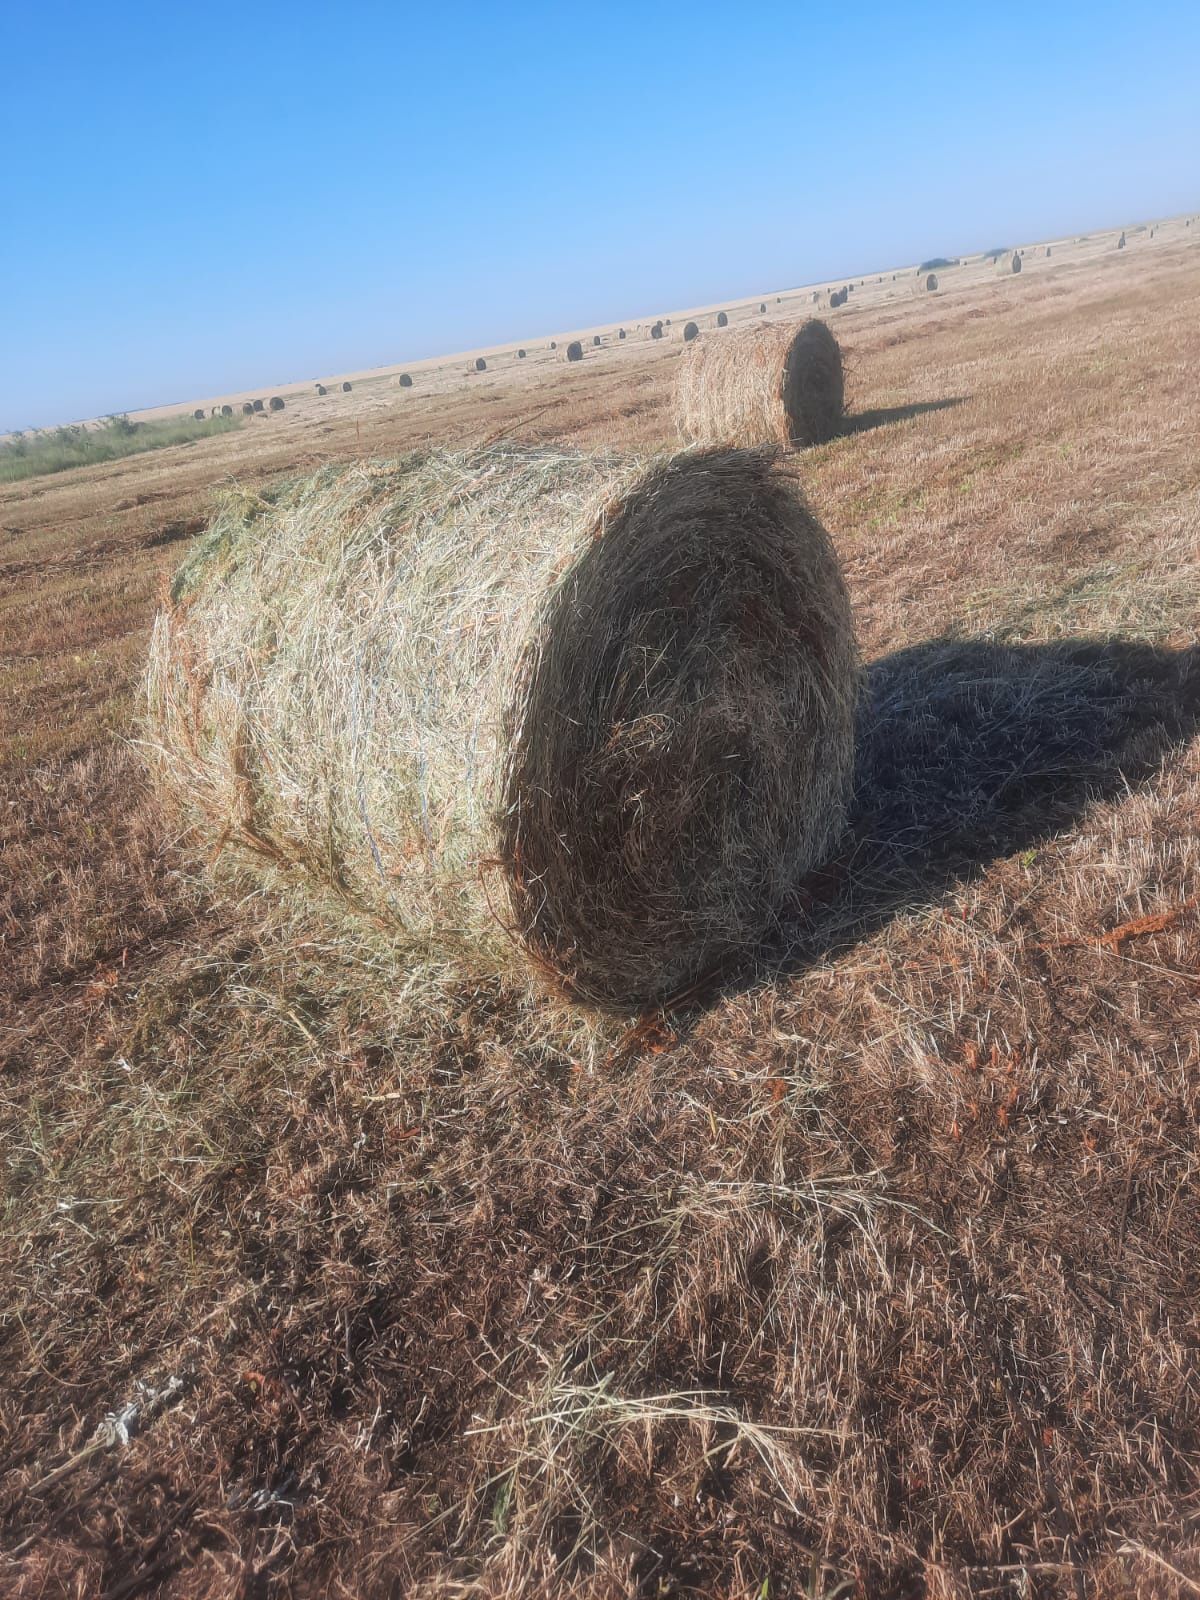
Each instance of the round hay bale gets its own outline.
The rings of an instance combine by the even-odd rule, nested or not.
[[[523,348],[518,348],[517,354],[517,358],[522,360],[526,358],[526,350]]]
[[[318,396],[325,396],[328,392],[326,386],[318,384],[316,387],[316,392]]]
[[[1117,249],[1123,249],[1126,247],[1126,236],[1124,232],[1122,232],[1117,243]]]
[[[927,275],[925,287],[927,291],[936,291],[938,287],[938,280],[936,274],[931,273]]]
[[[681,436],[696,443],[713,445],[818,444],[837,435],[844,415],[844,383],[841,352],[836,339],[823,320],[810,319],[800,325],[761,325],[736,331],[725,341],[698,341],[683,358],[676,383],[675,414]]]
[[[664,335],[663,323],[659,321],[653,324],[650,329],[650,337],[653,339],[661,339]]]
[[[625,341],[627,336],[625,328],[618,329],[618,341]]]
[[[1011,272],[1018,275],[1022,270],[1022,261],[1020,255],[1014,251],[1011,260]]]
[[[196,408],[193,412],[193,420],[202,421],[206,419],[206,411],[202,408]]]
[[[760,303],[759,310],[760,314],[765,314],[767,310],[767,306],[765,302]]]
[[[344,381],[341,386],[342,392],[347,393],[352,392],[352,384],[348,381]]]
[[[250,401],[242,404],[242,411],[244,415],[251,415],[254,411],[254,405]]]
[[[221,408],[221,415],[224,417],[230,417],[234,415],[232,405],[224,404]]]
[[[593,335],[592,342],[593,347],[597,347],[601,346],[601,337],[598,335]]]
[[[1045,256],[1050,259],[1052,252],[1052,250],[1050,246],[1045,246]]]
[[[720,310],[716,317],[716,327],[723,328],[728,326],[728,316],[726,312]]]
[[[482,372],[486,370],[487,366],[486,360],[482,356],[475,359],[474,370],[478,372]]]
[[[682,337],[685,343],[693,341],[697,338],[699,331],[698,325],[693,321],[689,321],[683,326]]]
[[[557,350],[557,342],[553,340],[549,344],[549,350]]]
[[[820,295],[820,291],[814,291],[811,298],[813,303],[815,304],[819,303]]]
[[[413,380],[410,374],[406,372],[401,374],[398,379],[398,385],[402,388],[411,388],[413,385]]]
[[[255,413],[262,413],[264,410],[264,403],[262,399],[255,399],[252,404],[252,408]]]
[[[581,341],[573,341],[568,344],[566,351],[566,358],[568,362],[582,361],[584,355],[583,348]]]
[[[841,831],[853,763],[857,666],[848,598],[834,551],[776,452],[695,452],[648,465],[620,456],[498,447],[331,468],[284,489],[265,511],[261,497],[232,494],[180,574],[154,628],[145,690],[151,760],[163,794],[209,855],[329,899],[391,932],[398,962],[429,956],[511,971],[522,960],[581,1000],[631,1010],[662,1002],[711,976],[770,932],[802,877],[825,858]]]
[[[285,401],[280,397],[276,396],[270,398],[269,405],[270,411],[275,412],[282,411],[285,407]]]

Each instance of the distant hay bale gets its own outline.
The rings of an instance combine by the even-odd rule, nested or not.
[[[925,287],[927,291],[936,291],[938,287],[938,279],[935,273],[931,273],[927,275]]]
[[[684,342],[691,342],[697,338],[699,331],[697,323],[693,321],[688,321],[684,326],[682,332],[682,337]]]
[[[474,370],[478,372],[482,372],[486,370],[487,366],[486,359],[481,356],[476,358],[474,365]]]
[[[814,291],[811,298],[811,302],[815,304],[819,303],[820,297],[820,291]]]
[[[326,386],[318,384],[316,387],[316,392],[318,396],[325,396],[328,392]]]
[[[519,348],[517,352],[517,358],[522,360],[526,358],[526,350],[523,348]]]
[[[725,311],[719,311],[716,317],[716,326],[720,328],[728,326],[729,317]]]
[[[548,348],[551,350],[557,350],[557,341],[551,340]]]
[[[269,409],[273,412],[282,411],[285,407],[285,401],[280,397],[276,396],[270,398],[269,405]]]
[[[836,557],[788,467],[773,451],[693,453],[647,465],[624,457],[496,446],[469,452],[333,467],[269,495],[233,493],[183,569],[154,627],[144,698],[151,763],[164,798],[207,855],[370,918],[406,966],[421,955],[552,975],[575,997],[624,1009],[650,1006],[703,981],[770,931],[804,874],[824,860],[841,830],[853,762],[857,667],[849,603]]]
[[[398,385],[402,388],[411,388],[413,385],[413,380],[410,374],[406,372],[400,375],[398,379]]]
[[[664,337],[663,321],[657,321],[650,327],[650,337],[653,339],[660,339]]]
[[[623,341],[627,338],[626,330],[623,327],[618,330],[618,340]]]
[[[566,358],[568,362],[583,361],[584,353],[581,341],[576,340],[569,343],[566,350]]]
[[[1050,246],[1045,246],[1045,254],[1046,258],[1051,258],[1052,250]]]
[[[593,347],[598,347],[602,345],[601,336],[597,335],[593,335],[592,342]]]
[[[348,381],[344,381],[341,386],[342,392],[347,393],[352,392],[352,384]]]
[[[255,399],[252,404],[252,408],[256,413],[260,413],[264,411],[264,403],[262,399]]]
[[[799,325],[760,325],[735,331],[724,341],[697,341],[681,361],[675,393],[675,416],[682,437],[700,445],[818,444],[837,435],[844,416],[844,381],[841,351],[829,327],[817,318]]]
[[[1123,249],[1126,247],[1126,236],[1123,230],[1117,243],[1117,249]]]
[[[765,314],[767,310],[767,306],[765,302],[761,302],[759,308],[760,314]]]
[[[206,420],[206,411],[202,408],[196,408],[193,412],[193,420],[200,421]]]
[[[1014,251],[1011,260],[1011,272],[1018,275],[1022,270],[1022,261],[1020,255]]]
[[[243,414],[248,415],[253,414],[255,408],[252,402],[247,402],[242,404],[242,410]]]
[[[230,417],[234,415],[232,405],[228,404],[224,404],[221,408],[221,415],[224,417]]]

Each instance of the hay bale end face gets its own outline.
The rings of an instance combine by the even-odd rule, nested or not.
[[[722,341],[697,341],[682,359],[675,394],[675,414],[681,436],[695,443],[709,445],[820,444],[837,435],[844,417],[844,379],[840,347],[827,325],[817,318],[800,325],[764,325],[738,330]]]
[[[593,347],[597,347],[601,346],[601,337],[598,335],[593,335],[592,342]]]
[[[1051,247],[1047,246],[1045,249],[1045,255],[1047,258],[1051,257],[1052,251]]]
[[[229,417],[233,416],[233,407],[227,403],[221,406],[221,415],[224,417]]]
[[[726,312],[720,310],[716,317],[716,327],[723,328],[728,326],[729,319]]]
[[[697,338],[699,331],[698,325],[693,321],[689,321],[683,326],[682,337],[684,342],[691,342]]]
[[[204,421],[206,418],[206,411],[202,408],[196,408],[193,412],[193,420],[200,421]]]
[[[352,384],[348,381],[344,381],[341,387],[343,393],[348,393],[352,391]]]
[[[517,358],[522,360],[526,358],[526,350],[523,348],[519,348],[517,352]]]
[[[316,387],[316,392],[318,396],[325,396],[328,392],[326,386],[318,384]]]
[[[624,341],[627,337],[626,330],[623,328],[618,329],[618,341]]]
[[[663,338],[664,334],[663,323],[659,321],[653,324],[650,329],[650,337],[657,340]]]
[[[584,355],[582,343],[579,341],[573,341],[568,344],[566,351],[566,358],[568,362],[582,361]]]
[[[486,360],[482,356],[475,359],[474,368],[475,372],[482,372],[486,370],[487,366]]]
[[[254,405],[250,401],[242,404],[242,412],[246,415],[251,415],[254,411]]]
[[[410,374],[406,373],[402,373],[398,379],[398,385],[402,388],[411,388],[413,385],[413,380]]]
[[[857,669],[848,599],[836,557],[785,464],[772,452],[699,452],[646,466],[623,457],[507,447],[327,469],[284,490],[272,506],[234,494],[184,568],[155,626],[145,689],[152,760],[161,791],[209,855],[311,892],[391,930],[398,963],[429,956],[511,971],[518,957],[583,1001],[632,1010],[670,999],[744,954],[770,929],[803,875],[828,855],[842,827],[852,768]]]
[[[252,404],[252,408],[255,413],[262,413],[264,410],[264,403],[262,399],[255,399]]]
[[[269,409],[273,412],[277,412],[282,411],[285,407],[285,401],[280,397],[276,396],[270,398],[269,405]]]
[[[761,302],[759,308],[760,314],[765,314],[767,310],[766,302]]]
[[[549,350],[557,350],[557,342],[553,340],[549,344]]]
[[[936,274],[931,273],[927,275],[925,287],[927,291],[936,291],[938,287],[938,280]]]
[[[1011,261],[1011,271],[1015,274],[1019,274],[1022,270],[1022,259],[1018,253],[1014,251]]]
[[[1126,247],[1126,236],[1124,232],[1122,232],[1117,243],[1117,249],[1123,249]]]

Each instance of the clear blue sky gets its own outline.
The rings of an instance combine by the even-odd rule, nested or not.
[[[0,291],[0,428],[37,425],[292,381],[718,300],[919,259],[1193,209],[1200,205],[1200,6],[1168,0],[1155,5],[823,0],[821,4],[539,6],[314,4],[260,0],[87,4],[9,5],[0,64]]]

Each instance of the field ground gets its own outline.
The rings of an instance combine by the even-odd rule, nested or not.
[[[855,816],[841,857],[806,889],[793,933],[699,1012],[621,1035],[462,972],[396,973],[377,938],[208,885],[167,834],[130,744],[138,679],[156,599],[220,485],[344,458],[499,437],[652,447],[673,443],[670,398],[681,314],[657,344],[636,329],[571,367],[543,348],[468,378],[462,358],[357,380],[351,394],[283,393],[288,411],[211,439],[0,488],[0,1110],[5,1164],[0,1269],[0,1591],[7,1595],[838,1596],[1177,1596],[1200,1593],[1200,659],[1200,236],[1177,221],[1148,232],[1029,249],[1020,276],[977,264],[859,289],[830,319],[848,355],[848,431],[803,458],[809,494],[845,561],[870,679]],[[768,314],[795,316],[812,298],[795,290]]]

